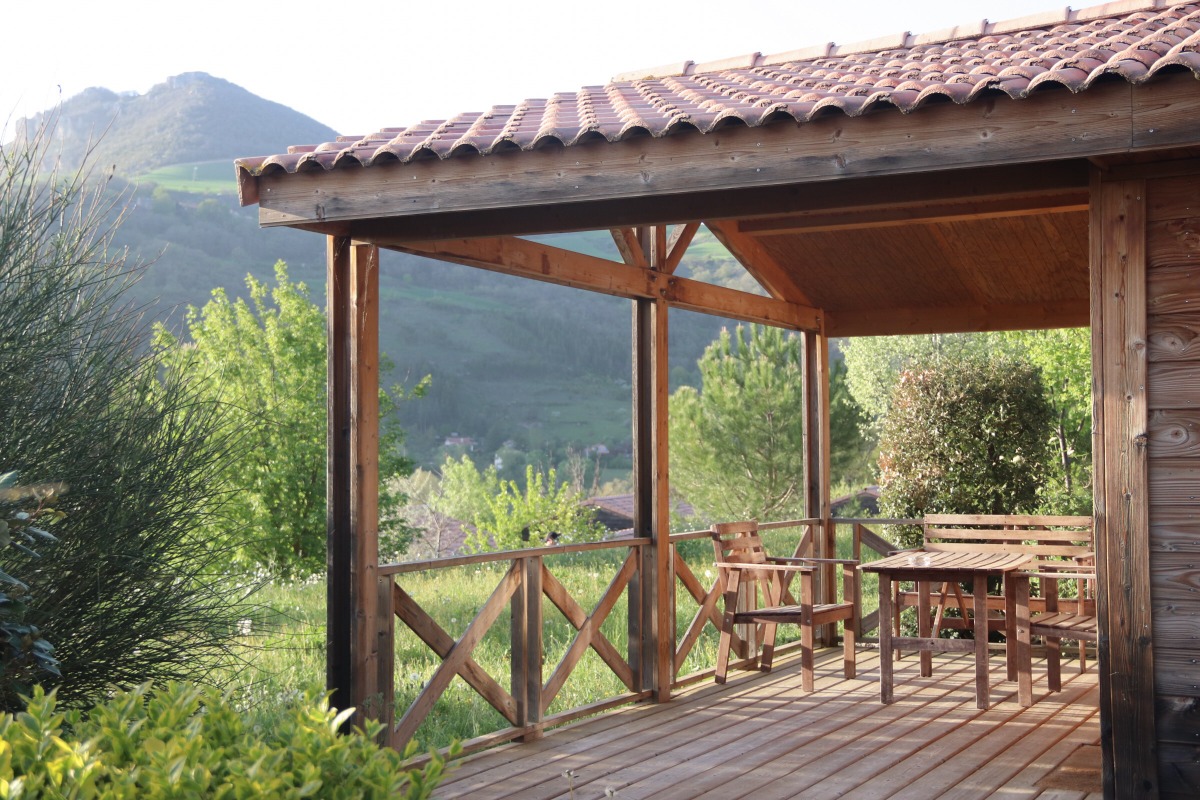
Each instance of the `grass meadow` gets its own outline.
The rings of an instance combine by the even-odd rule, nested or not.
[[[325,582],[319,577],[299,582],[266,584],[255,597],[257,607],[243,622],[240,665],[225,677],[235,698],[264,727],[307,690],[323,690],[325,670]],[[410,573],[398,577],[402,587],[451,637],[460,637],[506,573],[508,561]],[[421,749],[437,748],[507,727],[507,721],[457,676],[416,734]],[[628,552],[623,549],[559,554],[545,558],[550,571],[588,613],[595,608]],[[402,622],[396,621],[395,664],[396,719],[400,718],[441,662]],[[619,695],[627,689],[590,648],[547,711],[548,715]],[[502,687],[510,687],[509,611],[507,607],[471,655]],[[544,685],[574,639],[575,630],[547,598],[543,598]],[[707,539],[681,542],[678,549],[702,584],[710,587],[715,578],[711,545]],[[681,675],[708,669],[715,664],[718,638],[716,629],[709,624],[689,656]],[[627,652],[627,605],[625,592],[600,629],[619,652]],[[683,637],[698,605],[677,581],[676,641]],[[769,552],[790,555],[797,534],[793,529],[765,533]],[[865,614],[877,607],[877,586],[872,575],[866,575],[862,592]],[[849,527],[839,530],[840,556],[850,556]],[[780,643],[798,638],[797,627],[780,626]]]

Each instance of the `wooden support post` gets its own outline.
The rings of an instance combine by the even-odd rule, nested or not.
[[[1147,449],[1146,186],[1143,180],[1105,181],[1097,172],[1092,183],[1091,255],[1094,404],[1094,499],[1098,589],[1097,598],[1101,728],[1106,798],[1158,797],[1149,557],[1149,529]]]
[[[674,677],[674,563],[669,536],[668,419],[669,382],[668,351],[668,308],[665,298],[634,300],[634,370],[635,532],[653,540],[653,546],[644,549],[643,570],[639,576],[640,599],[643,605],[641,666],[644,671],[642,688],[654,690],[657,701],[668,701]],[[637,236],[646,262],[656,269],[667,259],[665,230],[641,228]]]
[[[542,559],[538,557],[520,559],[521,586],[514,593],[511,600],[511,641],[512,645],[511,692],[517,708],[517,726],[530,729],[517,741],[528,742],[542,738],[542,678],[543,658],[542,635]]]
[[[806,517],[822,520],[818,531],[814,537],[814,556],[822,558],[836,558],[836,532],[830,518],[830,427],[828,341],[821,333],[803,333],[804,355],[803,373],[806,386],[805,399],[806,422],[804,431],[805,455]],[[819,603],[836,602],[836,564],[826,564],[818,569],[816,595]],[[818,632],[818,641],[827,644],[832,643],[837,633],[833,625],[824,625]]]
[[[381,619],[378,560],[378,248],[352,244],[344,237],[330,237],[328,247],[328,414],[327,443],[328,630],[327,681],[337,707],[356,707],[353,724],[361,724],[365,718],[387,718],[384,709],[391,707],[391,675],[381,675],[380,651],[388,635],[391,620]]]
[[[654,475],[653,424],[652,319],[653,300],[632,300],[633,378],[633,444],[634,536],[653,538],[653,481]],[[634,673],[635,686],[638,691],[652,690],[656,672],[654,663],[657,619],[655,612],[655,557],[658,550],[652,546],[639,547],[640,558],[637,573],[629,586],[629,661]]]

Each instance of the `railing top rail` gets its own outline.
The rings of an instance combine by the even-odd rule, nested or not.
[[[561,554],[634,547],[652,544],[649,538],[628,538],[575,544],[555,545],[441,558],[393,564],[380,565],[377,573],[381,575],[393,575],[447,568],[466,565],[511,561],[522,558],[552,556]]]

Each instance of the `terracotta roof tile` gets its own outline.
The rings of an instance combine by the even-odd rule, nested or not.
[[[785,117],[803,123],[835,111],[854,117],[886,105],[910,114],[935,97],[963,105],[994,91],[1018,100],[1049,84],[1080,92],[1105,75],[1117,75],[1134,84],[1149,80],[1165,68],[1186,68],[1200,77],[1200,2],[1169,5],[1161,0],[1126,0],[1078,10],[1062,8],[1009,21],[970,23],[921,35],[903,33],[845,45],[828,44],[772,55],[754,53],[702,64],[689,61],[621,74],[608,84],[463,114],[321,144],[291,147],[287,154],[241,159],[236,164],[245,175],[438,158],[573,145],[602,137],[611,143],[640,135],[660,137],[691,130],[707,133],[725,124],[764,125]]]

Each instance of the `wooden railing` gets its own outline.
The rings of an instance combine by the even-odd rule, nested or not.
[[[389,620],[400,619],[441,661],[398,721],[393,720],[395,629],[390,626],[381,637],[382,720],[387,726],[389,744],[400,749],[412,738],[457,675],[504,718],[509,727],[471,739],[462,746],[466,753],[506,741],[538,739],[546,728],[653,696],[653,670],[644,666],[645,654],[659,651],[643,623],[651,616],[640,605],[648,581],[643,575],[653,543],[645,538],[534,548],[381,566],[381,602]],[[712,677],[714,670],[707,666],[682,675],[688,659],[707,632],[714,644],[720,624],[719,587],[715,572],[694,569],[695,564],[712,563],[707,530],[671,534],[670,559],[678,591],[671,597],[672,689]],[[497,584],[461,635],[455,638],[403,587],[403,576],[458,567],[507,564]],[[551,571],[554,560],[573,553],[626,550],[590,612]],[[589,649],[594,652],[625,690],[613,696],[550,715],[548,711]],[[793,557],[818,551],[824,524],[818,518],[762,523],[762,532],[776,532],[775,546],[786,545]],[[509,612],[511,659],[509,676],[493,676],[474,658],[472,653],[508,608]],[[868,525],[909,524],[912,520],[834,519],[835,532],[841,535],[848,525],[850,554],[861,560],[864,553],[882,555],[896,547]],[[547,599],[575,632],[569,645],[547,676],[543,635]],[[624,596],[628,610],[628,645],[623,653],[600,629]],[[755,660],[752,634],[735,640],[735,653],[744,665]],[[693,554],[692,564],[679,550],[692,540],[704,540],[703,555]],[[858,637],[878,627],[877,612],[862,618]],[[831,579],[819,580],[818,591],[837,591]],[[780,655],[800,646],[795,642],[775,648]],[[799,532],[793,539],[778,535],[790,529]],[[688,621],[681,629],[677,619],[686,612]],[[861,589],[853,600],[862,608]]]

